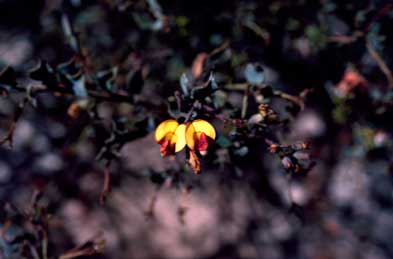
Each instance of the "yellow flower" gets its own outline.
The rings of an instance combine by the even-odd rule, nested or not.
[[[187,145],[191,149],[189,150],[198,151],[202,155],[206,155],[208,146],[210,140],[215,140],[216,134],[214,127],[208,122],[203,120],[198,119],[193,121],[186,124],[180,124],[176,121],[172,119],[163,122],[158,126],[155,132],[155,139],[157,143],[161,145],[160,151],[163,156],[172,155],[180,151]]]
[[[157,143],[161,145],[160,151],[163,156],[173,155],[177,152],[181,151],[186,145],[185,136],[186,125],[184,124],[179,125],[177,121],[171,119],[163,122],[158,126],[155,132],[155,139]]]
[[[186,143],[188,147],[192,150],[197,150],[202,155],[206,155],[208,146],[210,140],[214,140],[216,137],[216,133],[214,127],[208,122],[204,120],[198,119],[187,124],[185,135],[186,139]]]

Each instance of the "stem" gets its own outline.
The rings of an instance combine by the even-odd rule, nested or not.
[[[24,110],[24,108],[27,102],[27,98],[25,98],[19,105],[16,110],[15,115],[14,113],[13,119],[6,135],[6,136],[1,139],[0,140],[0,146],[7,142],[9,142],[9,145],[11,149],[13,146],[13,136],[16,126],[16,125],[22,114]]]
[[[366,43],[366,47],[371,56],[376,62],[380,69],[385,75],[386,77],[390,88],[393,88],[393,75],[391,71],[386,64],[380,55],[375,49],[369,41],[367,39]]]
[[[196,101],[195,101],[192,106],[188,113],[187,114],[186,118],[184,123],[188,123],[186,122],[190,121],[193,111],[194,112],[196,105],[200,102]]]
[[[265,29],[261,27],[253,21],[250,20],[250,21],[245,22],[244,25],[255,33],[255,34],[263,39],[265,43],[268,43],[269,41],[269,36],[270,38],[269,32]]]
[[[243,98],[242,103],[241,118],[243,119],[245,118],[248,106],[248,102],[249,92],[250,85],[248,83],[247,86],[245,90]]]
[[[42,230],[43,232],[42,249],[42,253],[43,259],[48,259],[48,234],[46,230],[44,229]]]
[[[182,109],[182,102],[181,95],[179,91],[176,91],[174,95],[175,96],[178,107],[178,110],[181,111]]]
[[[247,88],[248,84],[249,83],[239,83],[235,84],[228,84],[223,87],[227,90],[236,91],[243,91]]]
[[[105,167],[104,172],[104,182],[102,191],[100,197],[100,203],[103,204],[105,203],[107,197],[111,191],[111,183],[110,166],[111,162],[109,161],[108,161]]]
[[[292,102],[296,104],[302,109],[304,109],[304,103],[302,99],[296,96],[291,95],[286,93],[279,90],[274,90],[273,93],[275,95],[282,98]]]
[[[88,94],[88,96],[96,99],[101,101],[116,102],[120,102],[133,103],[133,99],[132,96],[114,93],[107,94],[103,94],[97,91],[93,90],[87,90]],[[73,90],[69,88],[57,87],[53,89],[49,89],[47,85],[46,88],[43,88],[33,89],[34,93],[51,92],[51,93],[58,92],[63,94],[67,94],[74,95]],[[19,86],[12,86],[13,89],[22,92],[26,92],[27,88]]]
[[[291,191],[292,180],[292,176],[290,173],[288,176],[288,199],[291,205],[294,203],[293,200],[292,192]]]
[[[154,216],[154,210],[155,206],[158,196],[160,190],[160,186],[157,186],[153,194],[153,196],[150,201],[148,209],[145,213],[145,215],[149,218],[155,217]]]
[[[212,51],[208,54],[208,58],[210,58],[212,56],[216,55],[218,53],[223,51],[227,48],[228,48],[230,42],[228,40],[226,41],[221,45],[217,48]]]

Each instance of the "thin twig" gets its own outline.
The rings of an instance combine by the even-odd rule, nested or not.
[[[244,23],[244,25],[255,33],[255,34],[263,39],[265,43],[269,43],[270,36],[268,31],[257,24],[253,21],[252,20],[248,20],[248,21]]]
[[[190,121],[193,113],[195,109],[199,102],[197,99],[193,104],[191,108],[187,114],[185,120],[184,124],[185,123],[186,123]]]
[[[177,91],[174,93],[175,99],[176,97],[177,106],[179,107],[177,107],[180,112],[182,109],[182,100],[181,95],[179,91]]]
[[[7,133],[0,141],[0,146],[7,142],[9,142],[9,146],[12,150],[13,144],[13,135],[16,128],[16,125],[24,110],[24,108],[27,102],[27,98],[25,98],[19,105],[16,110],[12,121]]]
[[[392,3],[388,3],[380,9],[374,17],[373,16],[371,20],[365,27],[365,31],[368,32],[373,24],[381,18],[386,15],[389,14],[390,10],[393,8],[393,4]]]
[[[98,91],[94,90],[89,90],[88,88],[87,93],[88,91],[88,96],[98,100],[101,101],[114,102],[118,102],[133,103],[133,99],[132,96],[114,93],[107,94],[103,94]],[[45,87],[43,87],[32,89],[33,92],[34,90],[34,94],[45,92],[50,92],[54,93],[57,92],[63,94],[75,95],[72,89],[71,88],[61,87],[57,87],[53,89],[49,89],[47,85],[45,89]],[[27,88],[20,86],[12,86],[13,89],[18,91],[21,92],[26,92]]]
[[[248,83],[247,86],[244,92],[242,103],[241,117],[243,120],[246,116],[248,105],[249,92],[250,86]]]
[[[43,259],[48,259],[48,233],[46,229],[42,229],[43,236],[42,241],[42,255]]]
[[[350,35],[333,35],[328,37],[328,41],[334,43],[346,44],[350,44],[355,42],[360,39],[364,37],[364,32],[357,30]]]
[[[224,89],[232,91],[243,91],[247,88],[248,84],[249,83],[238,83],[236,84],[228,84],[224,86]]]
[[[218,53],[222,52],[223,51],[227,48],[228,48],[230,42],[228,40],[226,41],[218,47],[210,52],[208,55],[208,59],[209,58],[213,56]]]
[[[187,205],[189,201],[189,196],[191,191],[191,187],[190,186],[186,186],[182,188],[180,196],[180,203],[177,212],[179,218],[179,222],[183,225],[185,225],[185,215],[188,209],[188,207]]]
[[[392,72],[388,67],[380,55],[375,49],[369,41],[367,39],[366,43],[366,47],[371,56],[376,62],[380,69],[384,74],[386,77],[390,88],[393,88],[393,76]]]
[[[154,217],[154,210],[160,188],[160,186],[158,185],[155,190],[153,194],[153,196],[150,201],[149,206],[145,214],[148,219]]]
[[[107,198],[111,191],[111,181],[110,170],[110,166],[111,162],[109,161],[108,161],[105,167],[104,172],[104,182],[102,191],[100,197],[100,203],[103,204],[104,204]]]
[[[68,251],[57,257],[57,259],[68,259],[75,258],[83,256],[88,256],[97,254],[102,252],[105,246],[105,240],[101,239],[97,239],[99,238],[97,236],[90,241],[88,241],[80,246],[78,246]]]
[[[288,179],[287,185],[288,183],[288,199],[291,205],[294,203],[293,199],[292,190],[291,185],[292,187],[292,174],[288,174],[288,178],[287,181]]]
[[[296,104],[303,110],[305,105],[303,100],[299,97],[288,94],[279,90],[275,90],[274,89],[273,94],[279,97],[287,100],[292,102]]]

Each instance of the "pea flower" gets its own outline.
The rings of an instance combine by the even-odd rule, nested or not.
[[[155,139],[157,143],[161,145],[160,150],[162,156],[174,155],[176,153],[182,150],[186,145],[186,140],[185,136],[186,126],[185,124],[180,124],[175,120],[171,119],[163,122],[156,128],[155,135]]]
[[[208,122],[204,120],[198,119],[187,124],[185,135],[186,139],[186,143],[189,148],[194,151],[198,151],[202,155],[206,155],[209,143],[209,140],[214,140],[216,137],[216,133],[214,127]]]
[[[160,151],[163,156],[173,155],[183,149],[187,145],[190,150],[194,152],[198,152],[202,155],[206,155],[210,140],[214,140],[216,137],[216,133],[214,127],[208,122],[204,120],[198,119],[193,121],[186,124],[180,124],[175,120],[171,119],[163,122],[158,126],[155,132],[155,139],[157,143],[161,145]]]

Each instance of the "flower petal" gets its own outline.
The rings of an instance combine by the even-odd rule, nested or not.
[[[194,150],[195,146],[196,138],[196,132],[194,127],[192,123],[189,123],[186,128],[185,137],[186,143],[188,147],[192,150]]]
[[[182,150],[186,145],[186,125],[184,124],[182,124],[177,127],[173,138],[177,138],[174,140],[176,141],[175,148],[175,152],[178,152]]]
[[[176,120],[171,119],[163,122],[156,128],[155,133],[155,140],[157,143],[161,141],[169,132],[175,132],[179,124],[178,123]]]
[[[201,132],[205,133],[208,137],[214,140],[216,137],[216,133],[214,127],[208,122],[204,120],[198,119],[194,121],[193,120],[192,124],[196,132]]]
[[[188,162],[190,166],[196,174],[199,174],[201,171],[201,166],[200,161],[195,151],[191,150],[190,150],[189,154],[189,158]]]

